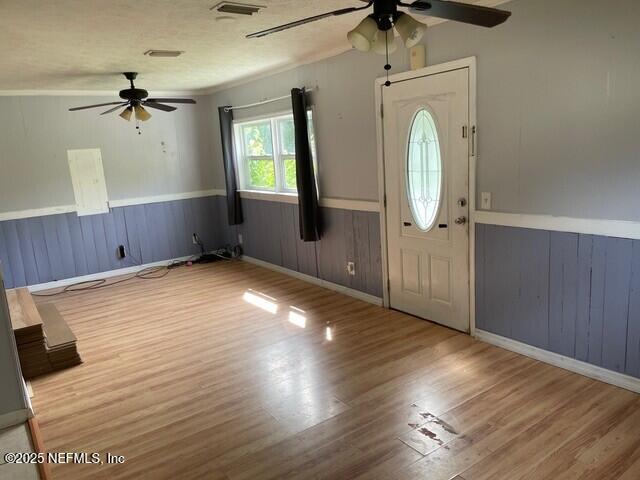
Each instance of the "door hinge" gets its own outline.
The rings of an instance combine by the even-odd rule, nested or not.
[[[387,200],[386,193],[383,197],[383,205],[386,209],[387,205]]]
[[[380,105],[380,115],[382,119],[384,116],[384,107],[382,103]]]
[[[468,128],[465,124],[462,128],[462,138],[466,139],[467,137],[468,139]]]

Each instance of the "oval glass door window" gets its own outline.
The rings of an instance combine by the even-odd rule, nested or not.
[[[418,111],[413,120],[409,136],[406,171],[407,175],[407,195],[410,208],[416,226],[423,231],[429,231],[435,223],[441,200],[442,180],[442,160],[439,145],[437,128],[434,119],[428,110],[423,109]]]

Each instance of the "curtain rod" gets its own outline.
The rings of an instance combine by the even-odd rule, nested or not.
[[[269,99],[254,103],[237,106],[226,107],[224,112],[228,112],[232,110],[246,109],[255,107],[291,98],[291,94],[283,96]],[[316,90],[317,87],[305,88],[306,92],[310,92]]]

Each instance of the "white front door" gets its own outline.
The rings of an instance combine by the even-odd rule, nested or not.
[[[391,307],[461,331],[469,332],[469,233],[468,229],[469,159],[469,68],[461,69],[400,81],[382,89],[385,181],[389,285],[389,298]]]

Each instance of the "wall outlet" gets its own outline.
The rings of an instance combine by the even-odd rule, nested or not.
[[[123,245],[119,245],[117,248],[116,253],[116,257],[121,260],[125,258],[126,258],[126,251],[124,246]]]
[[[243,243],[243,238],[242,234],[238,234],[238,241],[239,245],[242,245]]]
[[[356,273],[355,268],[355,263],[353,262],[348,262],[347,265],[347,271],[349,275],[354,276],[355,276]]]
[[[491,208],[491,193],[489,192],[482,192],[481,195],[481,209],[486,210],[490,210]]]

